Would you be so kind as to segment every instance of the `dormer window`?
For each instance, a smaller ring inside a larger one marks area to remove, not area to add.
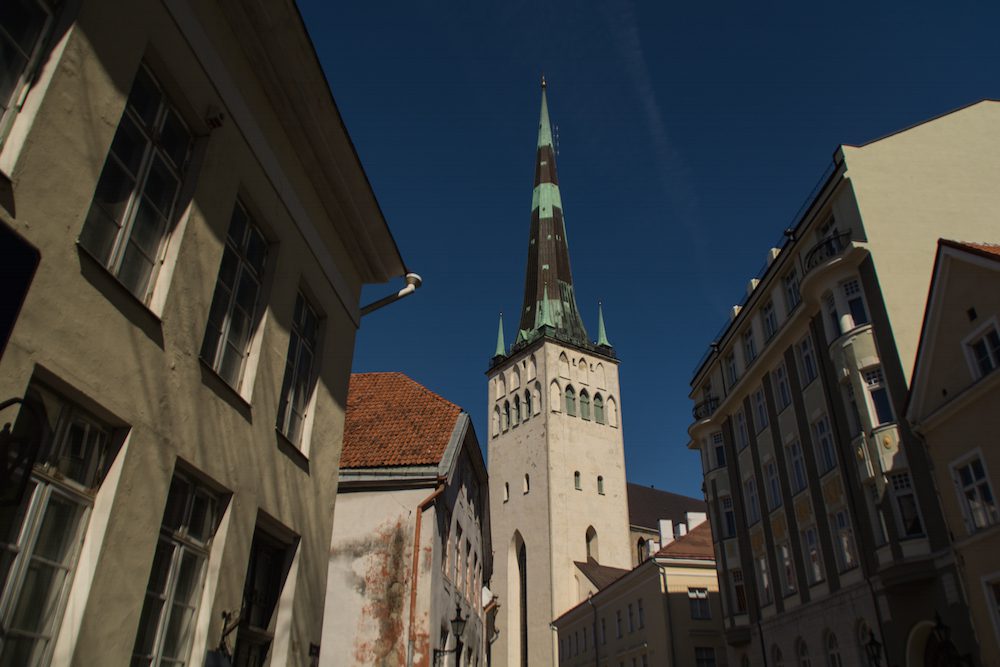
[[[968,348],[977,373],[980,378],[985,376],[1000,367],[1000,336],[995,326],[990,326],[985,332],[968,344]]]

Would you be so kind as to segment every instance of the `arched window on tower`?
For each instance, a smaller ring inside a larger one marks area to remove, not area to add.
[[[515,394],[514,399],[513,427],[517,425],[522,421],[521,405],[520,396]]]
[[[509,498],[509,483],[504,482],[503,495],[503,502],[508,502]]]
[[[594,397],[593,405],[594,409],[594,420],[599,424],[605,424],[605,418],[604,401],[601,395],[598,392]]]
[[[618,427],[618,415],[616,403],[614,397],[608,397],[606,403],[607,423],[613,427]]]
[[[537,415],[540,414],[542,408],[541,393],[541,386],[539,382],[535,382],[534,388],[532,396],[533,400],[533,415]],[[558,399],[555,403],[558,404]]]
[[[589,379],[588,376],[588,365],[585,359],[581,358],[578,363],[578,380],[582,383],[587,384]]]
[[[495,437],[499,435],[500,431],[500,410],[499,406],[495,406],[493,413],[492,426],[492,435]]]
[[[569,360],[566,354],[564,352],[560,354],[558,365],[559,371],[559,375],[565,378],[569,379]]]
[[[505,431],[509,429],[511,424],[511,410],[509,401],[504,401],[503,424],[503,430]]]
[[[599,560],[598,543],[597,531],[591,525],[586,532],[586,551],[588,559]]]
[[[530,476],[526,472],[523,479],[523,493],[525,494],[529,493],[530,489]]]
[[[567,415],[575,417],[576,415],[576,394],[571,385],[566,387],[565,394],[566,411]]]
[[[526,389],[524,395],[524,412],[522,420],[527,421],[532,416],[533,412],[532,397],[530,389]]]
[[[597,491],[599,495],[605,495],[604,486],[604,480],[603,476],[597,476]]]
[[[562,393],[558,383],[555,380],[550,385],[550,409],[554,412],[559,412],[562,404]]]
[[[511,392],[520,388],[520,373],[516,365],[511,372],[510,385]]]
[[[640,537],[637,542],[636,549],[637,547],[637,563],[643,563],[647,558],[647,550],[646,546],[647,542],[644,538]]]
[[[580,417],[585,420],[590,420],[590,397],[586,390],[581,390],[579,398],[580,406]]]
[[[607,384],[606,375],[604,367],[602,363],[598,363],[595,371],[596,379],[595,381],[598,387],[602,388],[607,389]]]
[[[581,477],[581,473],[578,471],[574,471],[574,486],[576,490],[582,490]]]

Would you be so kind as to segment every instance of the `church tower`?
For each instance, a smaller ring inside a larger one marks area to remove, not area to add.
[[[487,373],[490,423],[488,458],[494,561],[493,587],[500,597],[499,636],[492,649],[493,664],[503,667],[546,667],[558,664],[557,639],[549,623],[585,598],[590,585],[576,564],[591,561],[618,568],[631,568],[631,561],[617,358],[605,332],[600,309],[597,342],[590,341],[577,308],[545,90],[543,81],[524,298],[515,343],[506,350],[501,319],[496,351]]]

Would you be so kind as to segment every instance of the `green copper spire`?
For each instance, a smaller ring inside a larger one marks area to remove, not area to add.
[[[502,311],[500,312],[496,347],[494,357],[505,356],[506,352],[504,339]]]
[[[597,345],[602,346],[611,347],[611,345],[607,338],[603,314],[602,304],[599,300],[598,315],[598,336]]]

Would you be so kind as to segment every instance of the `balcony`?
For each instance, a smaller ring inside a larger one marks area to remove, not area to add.
[[[718,408],[719,404],[719,399],[716,397],[710,397],[697,404],[693,407],[692,413],[695,421],[699,421],[710,418]]]
[[[805,272],[807,273],[819,265],[837,256],[850,246],[851,232],[846,231],[827,237],[822,240],[809,250],[805,257]]]

